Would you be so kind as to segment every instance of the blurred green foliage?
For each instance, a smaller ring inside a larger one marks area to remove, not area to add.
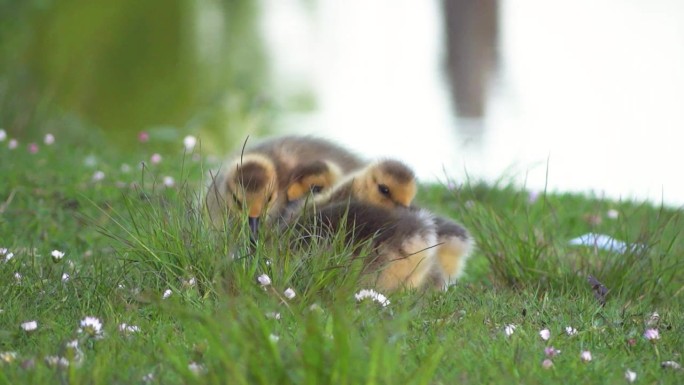
[[[265,130],[269,120],[268,96],[264,94],[267,82],[263,48],[259,34],[257,3],[247,0],[116,0],[30,0],[22,1],[0,0],[0,125],[12,135],[22,138],[36,133],[71,129],[75,117],[87,126],[101,127],[112,141],[124,146],[135,140],[137,131],[146,130],[155,138],[178,144],[178,137],[189,133],[202,136],[204,149],[222,152],[249,134]]]

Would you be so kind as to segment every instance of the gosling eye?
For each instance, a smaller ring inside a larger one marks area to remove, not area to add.
[[[314,194],[317,194],[321,192],[323,189],[323,187],[319,185],[313,185],[310,187],[310,191]]]
[[[379,192],[383,195],[387,197],[390,197],[390,190],[388,186],[384,184],[379,184],[378,187]]]

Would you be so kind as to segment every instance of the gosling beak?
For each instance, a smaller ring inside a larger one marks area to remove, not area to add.
[[[250,233],[250,238],[253,244],[256,244],[256,239],[257,241],[258,237],[259,217],[251,217],[251,215],[248,219],[248,222],[251,234]]]

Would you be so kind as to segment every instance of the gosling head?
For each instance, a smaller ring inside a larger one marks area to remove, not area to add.
[[[361,200],[377,205],[389,208],[400,207],[409,207],[415,196],[417,191],[417,186],[414,172],[408,166],[401,162],[396,160],[383,160],[372,164],[359,176],[355,177],[356,192]]]
[[[248,220],[253,239],[256,239],[260,217],[266,213],[270,205],[274,203],[277,198],[277,176],[275,166],[269,158],[259,154],[247,154],[230,162],[225,181],[225,197],[228,209],[234,212],[247,212]]]
[[[310,193],[315,195],[320,194],[330,189],[341,176],[342,172],[338,166],[331,162],[325,161],[316,161],[305,164],[299,166],[293,170],[291,180],[287,190],[287,202],[293,202],[305,196]]]

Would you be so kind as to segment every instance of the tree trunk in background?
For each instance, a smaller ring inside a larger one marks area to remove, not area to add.
[[[447,66],[452,96],[457,113],[460,117],[471,118],[480,118],[484,116],[486,109],[487,91],[490,77],[496,67],[497,57],[496,51],[498,42],[498,0],[443,0],[443,12],[445,20],[447,51]]]

